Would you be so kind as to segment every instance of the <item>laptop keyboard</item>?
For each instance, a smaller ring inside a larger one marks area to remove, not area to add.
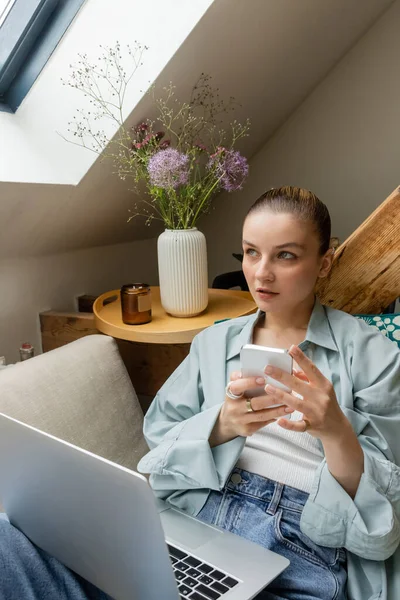
[[[191,600],[216,600],[228,592],[240,582],[236,579],[220,571],[212,566],[173,546],[168,544],[169,553],[178,587],[181,599],[188,598]]]

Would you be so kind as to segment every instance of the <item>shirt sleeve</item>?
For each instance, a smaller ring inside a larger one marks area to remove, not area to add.
[[[317,470],[312,489],[301,518],[301,528],[315,543],[332,547],[342,547],[363,558],[371,560],[385,560],[394,553],[400,541],[400,470],[398,466],[400,462],[400,353],[396,344],[386,339],[371,327],[363,324],[354,338],[354,349],[350,367],[353,380],[354,410],[343,409],[355,431],[364,453],[364,470],[354,499],[352,499],[331,474],[324,459]]]
[[[211,449],[209,442],[209,438],[219,414],[223,401],[216,404],[204,398],[200,367],[198,338],[196,336],[192,343],[190,353],[159,391],[146,414],[144,421],[144,435],[150,449],[149,453],[142,458],[138,465],[138,470],[143,473],[150,473],[150,483],[156,495],[165,499],[179,491],[202,488],[216,490],[222,489],[244,445],[244,438],[239,437]]]

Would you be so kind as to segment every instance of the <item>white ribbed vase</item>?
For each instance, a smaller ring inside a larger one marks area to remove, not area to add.
[[[158,237],[158,262],[161,302],[165,311],[174,317],[192,317],[204,311],[208,304],[208,285],[206,240],[204,235],[195,228],[184,230],[171,230],[167,229]]]

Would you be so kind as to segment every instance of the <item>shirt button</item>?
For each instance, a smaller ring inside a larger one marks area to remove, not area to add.
[[[233,484],[237,484],[241,483],[242,479],[239,473],[233,473],[231,477],[231,481]]]

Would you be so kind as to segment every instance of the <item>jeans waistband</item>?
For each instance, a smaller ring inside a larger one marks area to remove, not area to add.
[[[236,467],[232,472],[225,486],[226,490],[252,497],[269,505],[265,511],[273,515],[279,506],[295,510],[302,510],[310,494],[303,491],[284,484],[244,470]]]

